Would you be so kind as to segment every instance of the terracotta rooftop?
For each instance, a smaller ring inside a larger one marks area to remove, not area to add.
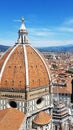
[[[38,125],[44,125],[50,123],[50,122],[52,118],[50,117],[52,116],[47,113],[43,111],[42,111],[34,118],[33,122]]]
[[[0,110],[0,130],[19,130],[20,127],[25,117],[25,115],[21,112],[13,108],[8,109]]]
[[[72,92],[72,87],[71,80],[72,79],[68,78],[64,80],[66,80],[66,86],[64,87],[60,87],[58,82],[58,86],[54,86],[53,89],[53,93],[58,93],[56,92],[63,94],[71,94]]]
[[[4,53],[0,59],[0,72],[1,70],[5,60],[12,49],[13,48],[9,48],[5,53],[5,55]]]

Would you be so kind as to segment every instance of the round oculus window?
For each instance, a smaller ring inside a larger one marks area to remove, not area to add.
[[[17,108],[17,103],[14,101],[10,101],[9,104],[12,108]]]
[[[44,99],[43,98],[39,98],[38,100],[37,98],[36,104],[37,108],[42,108],[44,105]]]

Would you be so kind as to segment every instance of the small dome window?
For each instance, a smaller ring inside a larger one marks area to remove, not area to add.
[[[38,79],[39,85],[40,87],[40,79]]]
[[[21,83],[23,81],[18,81]]]
[[[11,68],[11,66],[8,67]]]
[[[21,51],[20,54],[23,54]]]
[[[12,86],[14,86],[14,80],[10,81],[12,82]]]
[[[20,84],[22,81],[19,81]]]
[[[7,85],[7,80],[5,80],[5,85]]]
[[[33,66],[30,67],[33,68]]]
[[[20,66],[20,70],[22,67],[23,66]]]
[[[5,80],[5,83],[7,83],[7,80]]]
[[[19,81],[19,85],[21,86],[22,82],[23,81]]]
[[[34,80],[32,80],[33,85],[34,84]]]

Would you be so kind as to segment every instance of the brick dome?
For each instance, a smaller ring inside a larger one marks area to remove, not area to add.
[[[50,76],[49,71],[44,58],[42,57],[40,53],[29,44],[27,38],[27,31],[25,27],[24,25],[23,27],[23,20],[22,22],[21,29],[20,27],[18,34],[19,32],[19,36],[17,44],[16,44],[12,47],[7,50],[5,54],[1,57],[0,62],[0,77],[1,81],[0,85],[0,89],[15,90],[24,90],[25,92],[25,88],[29,89],[29,90],[41,87],[48,86],[50,83]]]

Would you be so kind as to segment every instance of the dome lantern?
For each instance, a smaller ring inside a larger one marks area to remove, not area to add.
[[[18,34],[19,35],[18,38],[18,43],[23,44],[29,43],[28,42],[27,33],[28,35],[28,33],[26,28],[24,24],[24,17],[22,17],[21,21],[22,23],[19,29]]]

